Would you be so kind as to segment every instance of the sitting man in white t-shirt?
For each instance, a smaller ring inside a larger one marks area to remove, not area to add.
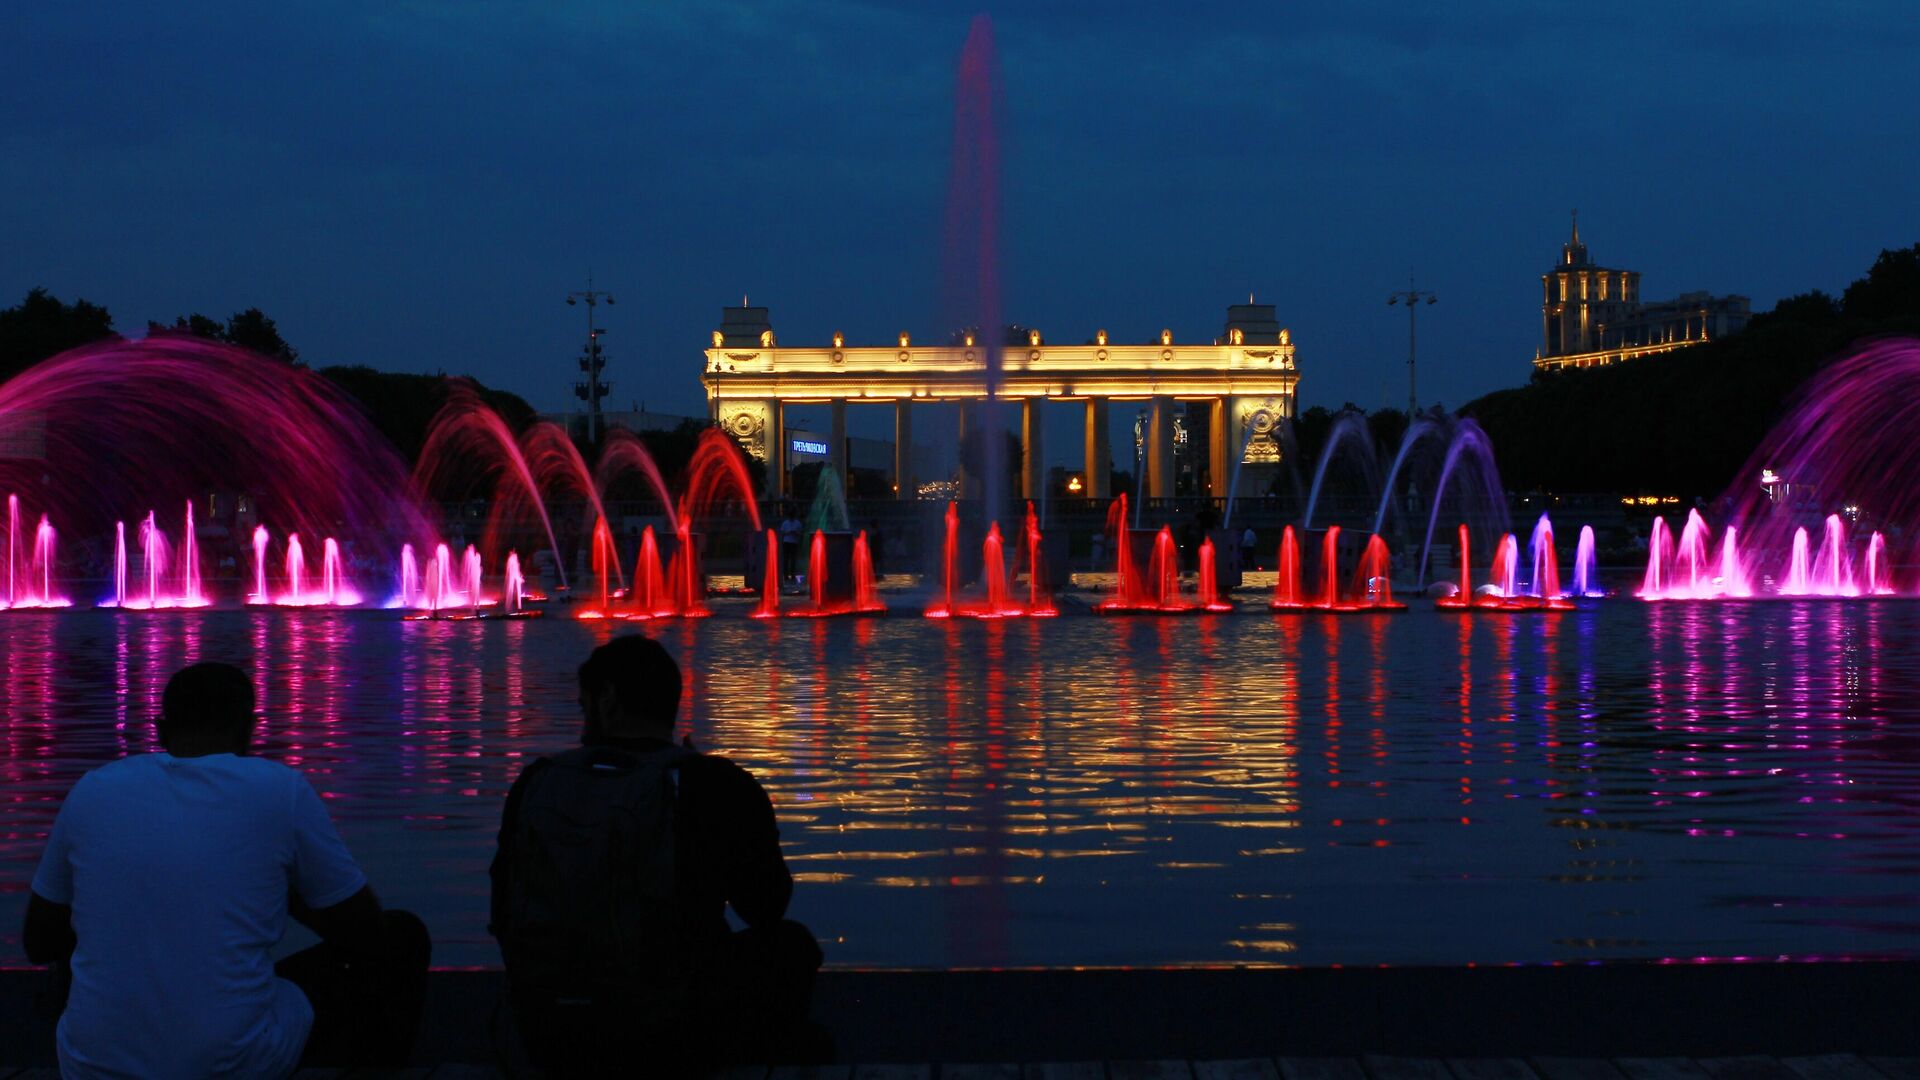
[[[201,663],[176,672],[166,687],[157,732],[164,752],[129,756],[81,776],[61,807],[32,885],[23,938],[33,963],[71,964],[71,990],[56,1036],[63,1076],[286,1076],[303,1060],[339,1064],[405,1064],[418,1023],[430,948],[424,924],[407,912],[383,911],[307,779],[294,769],[246,754],[256,717],[254,689],[245,673],[227,664]],[[287,930],[289,914],[322,935],[322,943],[274,965],[269,952]]]

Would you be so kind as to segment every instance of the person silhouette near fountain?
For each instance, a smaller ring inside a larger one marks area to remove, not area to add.
[[[779,555],[783,578],[791,584],[797,582],[800,571],[800,542],[803,526],[793,506],[790,502],[784,507],[782,520],[779,527]]]
[[[59,812],[32,886],[22,940],[30,961],[71,967],[71,988],[55,1037],[63,1076],[285,1076],[302,1061],[332,1065],[405,1066],[420,1019],[431,949],[425,926],[412,913],[382,909],[307,780],[295,769],[246,754],[256,720],[254,688],[245,673],[227,664],[199,663],[177,672],[165,687],[157,733],[164,752],[129,756],[88,773],[75,784]],[[321,943],[274,964],[268,953],[285,932],[288,915],[322,935]]]
[[[830,1059],[831,1038],[807,1020],[812,987],[823,954],[809,929],[784,917],[793,891],[770,800],[755,778],[732,762],[672,741],[682,684],[679,667],[658,641],[630,635],[599,646],[579,669],[579,701],[585,715],[581,747],[529,764],[509,790],[491,874],[491,932],[500,943],[517,1027],[534,1062],[562,1076],[632,1071],[640,1060],[667,1074],[696,1070],[724,1060]],[[729,904],[746,928],[732,932],[724,914]]]

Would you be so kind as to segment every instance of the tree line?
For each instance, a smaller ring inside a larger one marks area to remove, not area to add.
[[[1710,497],[1725,491],[1766,433],[1785,414],[1806,379],[1865,339],[1920,334],[1920,246],[1883,251],[1868,271],[1837,298],[1817,290],[1783,299],[1737,334],[1663,354],[1597,368],[1535,372],[1529,385],[1488,394],[1463,406],[1461,413],[1475,418],[1490,436],[1503,480],[1510,490],[1639,493]]]

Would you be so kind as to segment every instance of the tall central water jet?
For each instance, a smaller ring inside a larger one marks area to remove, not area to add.
[[[954,327],[973,327],[975,348],[984,376],[986,400],[973,405],[966,438],[978,444],[982,475],[972,479],[984,504],[986,521],[994,521],[1004,506],[1006,481],[1004,423],[1001,410],[1003,328],[999,278],[1000,158],[998,137],[999,71],[991,21],[984,13],[974,19],[961,54],[956,77],[952,153],[944,226],[944,264],[945,312]]]

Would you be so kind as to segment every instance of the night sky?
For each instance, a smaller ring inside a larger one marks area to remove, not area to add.
[[[551,410],[565,406],[585,317],[563,297],[593,280],[619,298],[607,322],[614,406],[702,414],[701,351],[724,303],[768,304],[782,341],[941,339],[942,242],[956,63],[978,5],[819,3],[15,4],[0,21],[0,305],[37,285],[109,305],[123,333],[184,313],[264,308],[309,363],[472,374]],[[1412,274],[1441,301],[1421,311],[1421,397],[1451,405],[1525,379],[1540,336],[1539,279],[1565,241],[1572,207],[1596,261],[1641,272],[1649,300],[1697,289],[1750,295],[1757,310],[1812,287],[1838,291],[1883,249],[1919,241],[1920,113],[1913,98],[1920,25],[1911,3],[1502,3],[1248,4],[1017,4],[989,7],[1003,74],[1003,314],[1061,341],[1146,339],[1166,325],[1182,340],[1211,340],[1233,301],[1276,302],[1299,347],[1302,405],[1405,405],[1406,316],[1384,300]]]

